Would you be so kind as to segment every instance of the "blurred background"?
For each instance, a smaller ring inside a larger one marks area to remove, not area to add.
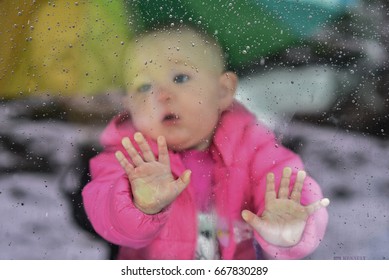
[[[134,35],[162,24],[190,23],[204,30],[221,42],[228,60],[228,68],[236,72],[240,78],[237,98],[251,109],[264,123],[273,128],[282,143],[301,155],[308,171],[321,185],[324,193],[332,202],[329,208],[330,219],[326,236],[319,247],[308,259],[389,259],[389,144],[388,140],[389,122],[389,6],[386,0],[241,0],[219,1],[172,0],[50,1],[0,1],[0,259],[108,259],[114,257],[116,247],[98,238],[85,216],[80,195],[81,189],[89,179],[88,160],[100,151],[99,134],[110,119],[122,110],[121,99],[124,89],[122,73],[123,55]]]

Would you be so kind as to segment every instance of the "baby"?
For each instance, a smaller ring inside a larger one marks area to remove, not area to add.
[[[189,27],[181,26],[158,29],[137,38],[128,53],[128,59],[125,64],[125,77],[127,81],[127,95],[124,103],[127,111],[113,119],[103,133],[101,139],[105,150],[90,161],[92,180],[83,190],[84,205],[89,218],[95,229],[103,238],[120,246],[118,259],[253,259],[257,258],[296,259],[305,257],[317,247],[325,232],[328,216],[325,208],[330,200],[323,198],[319,185],[303,171],[303,165],[299,157],[291,151],[277,144],[272,132],[255,119],[254,115],[234,99],[238,78],[234,73],[225,71],[225,64],[222,50],[214,39]]]

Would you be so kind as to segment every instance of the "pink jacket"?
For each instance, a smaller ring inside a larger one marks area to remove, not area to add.
[[[295,175],[296,171],[304,167],[298,156],[289,150],[277,144],[272,132],[257,122],[254,116],[236,101],[229,111],[223,113],[210,148],[215,162],[214,176],[216,185],[214,189],[215,195],[215,204],[218,220],[220,250],[221,259],[255,259],[255,244],[259,245],[264,253],[272,258],[285,259],[298,259],[307,256],[317,247],[325,232],[328,216],[326,209],[321,209],[309,217],[302,239],[296,246],[286,248],[278,247],[268,243],[257,234],[252,232],[241,217],[241,211],[246,208],[261,215],[264,209],[265,176],[270,171],[275,172],[277,188],[279,186],[282,170],[286,165],[292,167]],[[84,205],[88,216],[95,230],[105,239],[120,246],[118,259],[194,259],[197,234],[197,219],[192,186],[188,186],[167,209],[157,215],[147,215],[138,210],[133,204],[130,185],[127,176],[115,158],[115,151],[122,150],[121,139],[125,136],[133,137],[135,130],[128,115],[119,115],[111,122],[102,134],[101,140],[105,150],[90,161],[90,165],[92,180],[83,190]],[[322,193],[317,183],[312,178],[307,177],[302,195],[302,204],[306,205],[323,197]],[[172,174],[177,176],[185,170],[179,153],[170,152]],[[158,152],[156,142],[148,139],[154,153]]]

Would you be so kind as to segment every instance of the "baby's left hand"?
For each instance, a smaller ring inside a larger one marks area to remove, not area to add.
[[[300,201],[303,184],[306,176],[305,171],[299,171],[292,191],[289,197],[289,189],[290,179],[292,172],[291,167],[284,168],[279,190],[278,195],[278,199],[275,189],[274,173],[268,173],[267,178],[265,201],[265,209],[260,217],[248,210],[242,210],[242,218],[260,235],[268,242],[276,246],[289,247],[297,244],[300,240],[304,231],[307,219],[309,215],[320,209],[329,205],[329,199],[325,198],[306,206],[301,205]]]

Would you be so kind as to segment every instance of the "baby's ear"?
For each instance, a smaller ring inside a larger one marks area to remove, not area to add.
[[[223,111],[225,110],[233,103],[238,83],[238,78],[236,74],[232,72],[228,71],[229,72],[225,72],[220,76],[219,80],[220,84],[220,89],[221,89],[219,94],[220,102],[219,101],[220,106],[220,110]]]

